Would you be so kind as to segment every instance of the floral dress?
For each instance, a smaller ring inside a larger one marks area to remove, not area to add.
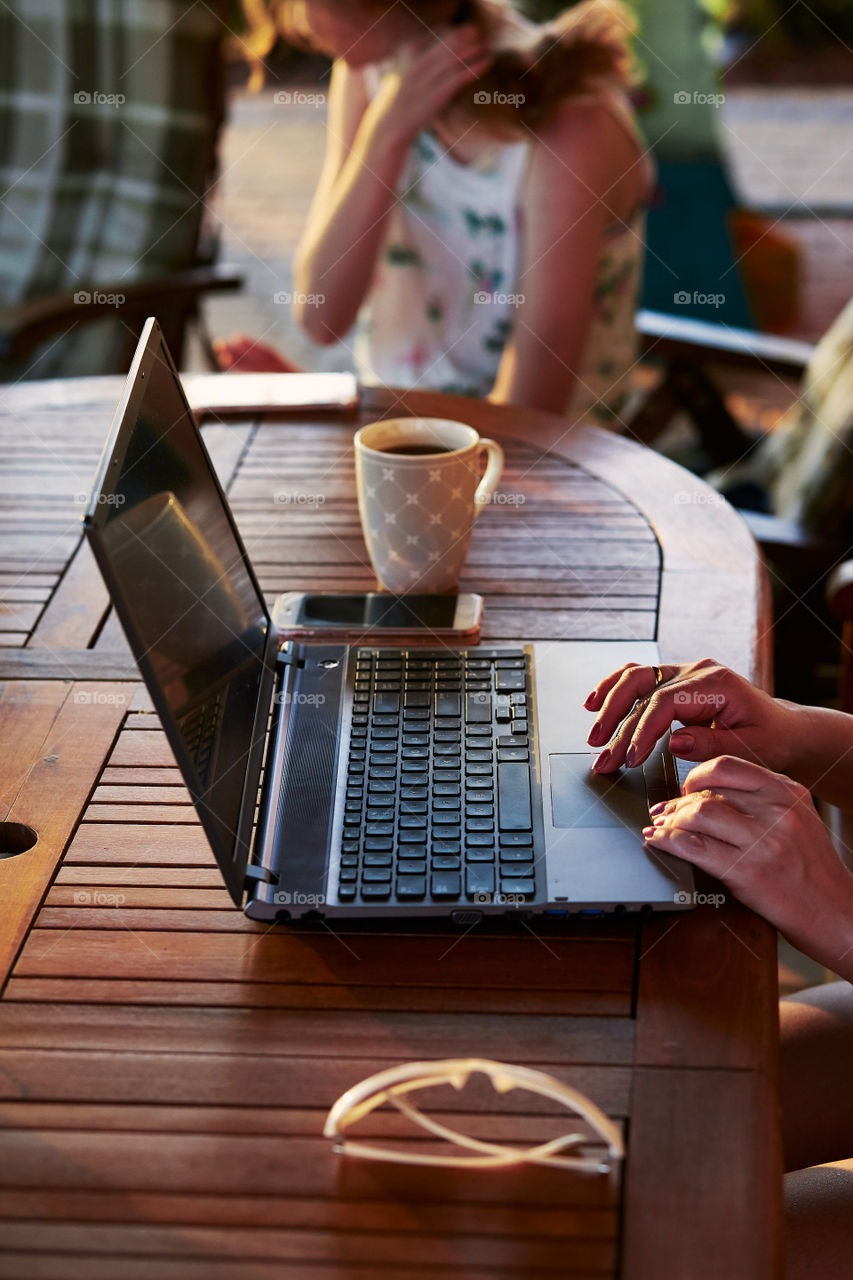
[[[524,300],[518,277],[523,227],[521,200],[530,147],[529,142],[493,143],[475,162],[460,164],[430,132],[417,135],[404,166],[372,285],[358,318],[355,336],[356,365],[362,382],[441,391],[483,397],[492,389],[504,349]],[[637,347],[634,318],[644,243],[644,209],[639,207],[628,222],[610,224],[600,256],[592,322],[569,409],[571,418],[617,428]],[[630,113],[611,93],[595,98],[611,107],[642,149]]]

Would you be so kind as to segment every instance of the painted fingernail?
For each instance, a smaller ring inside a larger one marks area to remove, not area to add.
[[[650,807],[649,812],[651,817],[652,817],[663,812],[667,803],[668,802],[661,801]]]
[[[584,707],[588,709],[592,709],[596,699],[596,690],[593,690],[587,697],[584,703]]]
[[[594,724],[591,729],[588,736],[587,741],[590,745],[599,745],[603,737],[601,724]]]
[[[625,762],[628,767],[633,767],[636,761],[637,753],[635,746],[632,744],[628,749],[626,755]]]
[[[605,769],[611,758],[611,753],[610,749],[605,749],[597,758],[593,766],[593,770],[597,772]]]
[[[677,753],[682,752],[686,753],[692,751],[695,745],[695,739],[692,734],[684,730],[678,730],[670,737],[669,747],[671,751]]]
[[[654,816],[652,819],[653,826],[658,827],[664,824],[666,820],[666,814],[662,813]]]
[[[651,826],[643,828],[642,832],[643,836],[647,839],[653,838],[657,833],[657,828]]]

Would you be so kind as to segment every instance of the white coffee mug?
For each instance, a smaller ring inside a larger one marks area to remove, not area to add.
[[[474,428],[455,421],[426,418],[399,418],[375,422],[360,429],[355,436],[355,466],[359,512],[368,553],[382,587],[397,594],[449,592],[456,589],[467,552],[474,521],[494,489],[503,470],[504,454],[497,442],[480,437]],[[484,451],[488,458],[485,472],[481,478],[480,459]]]

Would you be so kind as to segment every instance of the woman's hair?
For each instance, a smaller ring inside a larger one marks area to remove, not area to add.
[[[585,94],[603,81],[625,87],[633,80],[630,40],[637,23],[621,0],[583,0],[545,24],[520,25],[511,0],[425,0],[416,9],[425,26],[472,23],[478,26],[493,52],[493,62],[482,75],[459,91],[449,109],[474,120],[502,127],[534,126],[543,121],[564,99]],[[292,5],[288,0],[242,0],[249,27],[247,42],[253,56],[262,59],[279,35],[295,43],[303,43],[295,35],[290,17]],[[392,8],[398,0],[324,0],[331,8],[336,4],[362,10],[371,21]]]

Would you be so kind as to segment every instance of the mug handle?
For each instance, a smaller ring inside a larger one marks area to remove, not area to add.
[[[480,438],[479,443],[479,448],[486,451],[487,457],[487,464],[485,472],[475,492],[474,498],[475,518],[486,503],[494,490],[502,473],[504,465],[504,454],[500,444],[488,438]]]

